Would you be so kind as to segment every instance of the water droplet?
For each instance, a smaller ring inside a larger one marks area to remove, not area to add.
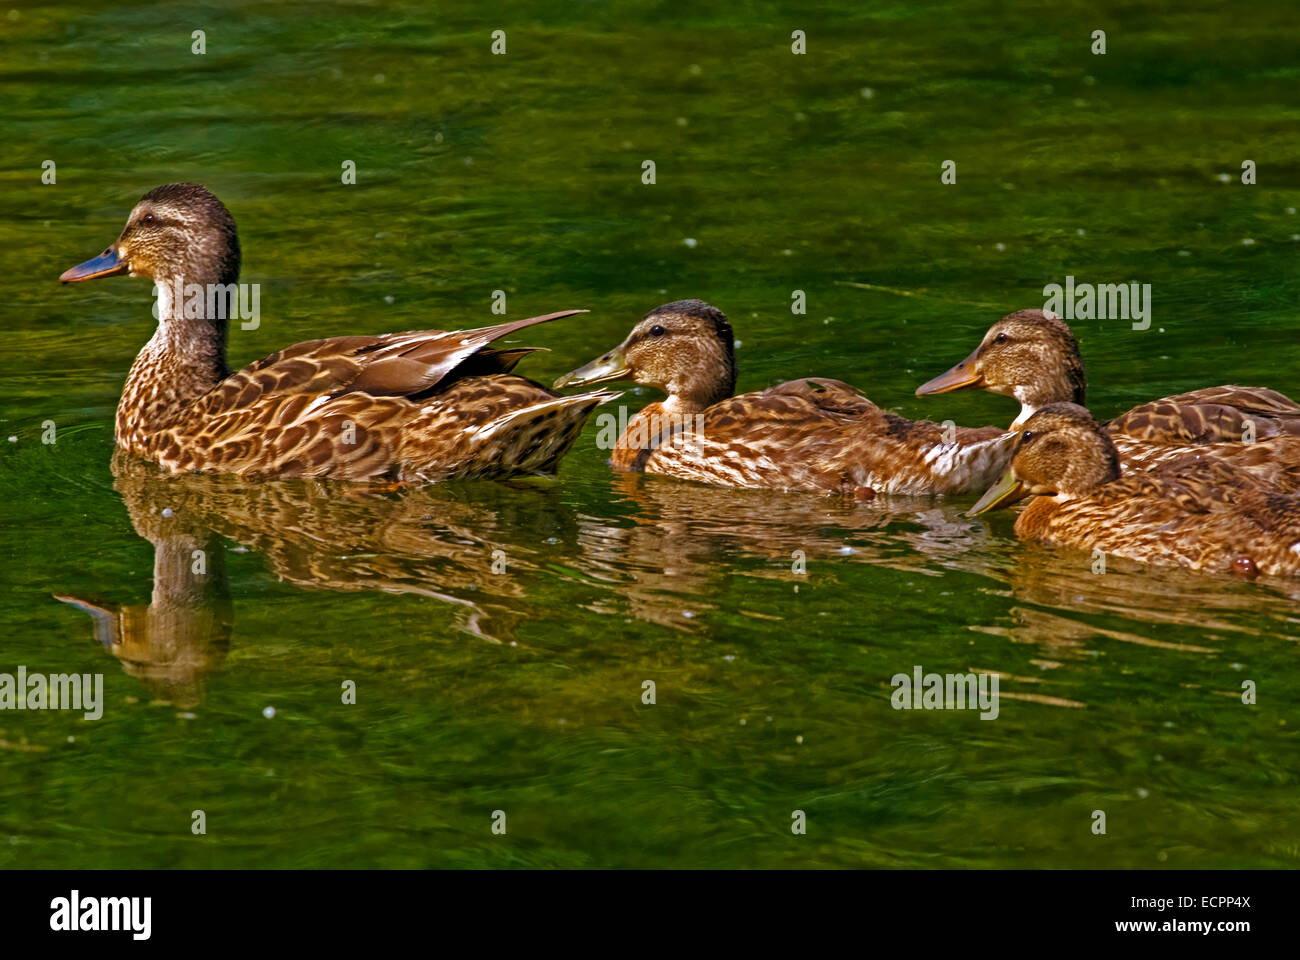
[[[270,719],[274,717],[276,713],[275,707],[271,706],[266,706],[262,712],[262,714],[266,719]]]

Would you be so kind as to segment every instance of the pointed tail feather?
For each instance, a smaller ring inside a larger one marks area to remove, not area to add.
[[[559,397],[516,410],[488,422],[475,431],[474,442],[483,443],[520,423],[535,419],[551,411],[569,410],[574,419],[585,421],[587,414],[597,406],[621,396],[622,392],[601,389],[591,392]]]

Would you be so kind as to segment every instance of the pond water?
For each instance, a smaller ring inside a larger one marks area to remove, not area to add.
[[[381,488],[158,475],[113,461],[112,415],[126,370],[151,331],[147,281],[116,279],[60,288],[58,273],[105,248],[140,195],[164,181],[198,180],[227,202],[240,226],[245,281],[261,284],[261,326],[232,332],[229,357],[237,367],[303,338],[493,323],[493,290],[506,291],[509,318],[583,306],[593,312],[529,330],[522,372],[546,383],[618,342],[641,314],[664,301],[698,296],[728,312],[739,340],[740,391],[807,374],[845,379],[906,417],[1005,425],[1016,405],[985,393],[916,398],[913,389],[967,354],[991,322],[1066,278],[1152,284],[1152,323],[1077,321],[1099,417],[1168,393],[1225,382],[1266,385],[1296,396],[1299,56],[1291,5],[1265,2],[1239,18],[1208,4],[1156,3],[1099,18],[1086,3],[823,4],[815,14],[777,3],[697,5],[681,20],[657,3],[514,4],[508,14],[465,3],[201,5],[194,11],[10,2],[0,12],[0,79],[7,150],[0,204],[6,334],[0,361],[1,671],[103,673],[103,717],[67,711],[0,712],[0,867],[523,867],[556,866],[1178,867],[1297,866],[1300,584],[1201,576],[1113,561],[1097,576],[1087,555],[1017,544],[1009,515],[964,519],[972,498],[849,501],[611,474],[591,425],[554,480]],[[927,672],[996,671],[1000,712],[893,710],[890,678],[920,666]],[[182,572],[196,549],[209,565],[201,588]],[[656,395],[634,387],[620,400],[634,409]],[[1108,53],[1089,52],[1097,28],[1108,31]],[[1240,183],[1246,159],[1258,163],[1258,184]],[[807,54],[791,53],[792,31],[806,31]]]

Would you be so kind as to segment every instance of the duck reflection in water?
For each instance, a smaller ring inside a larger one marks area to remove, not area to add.
[[[221,665],[231,644],[233,610],[225,556],[227,540],[258,553],[277,579],[305,589],[423,595],[452,607],[451,628],[491,642],[515,643],[518,624],[529,616],[524,601],[529,584],[542,565],[541,554],[546,544],[577,543],[577,524],[551,488],[537,482],[380,486],[302,480],[262,481],[199,474],[167,475],[120,452],[113,460],[114,488],[123,499],[135,531],[154,546],[154,583],[150,602],[115,606],[68,594],[56,597],[92,615],[96,639],[121,660],[127,673],[142,680],[154,697],[184,708],[203,701],[205,677]]]
[[[715,609],[709,598],[723,594],[722,582],[737,576],[789,581],[794,586],[806,581],[795,569],[831,576],[841,563],[868,563],[932,576],[948,569],[984,572],[991,538],[988,531],[960,516],[961,506],[930,497],[878,497],[865,501],[847,497],[825,497],[771,490],[708,487],[674,478],[617,472],[610,477],[611,492],[619,512],[631,512],[621,519],[582,517],[580,543],[594,576],[621,582],[615,594],[599,602],[605,613],[623,611],[641,619],[689,632],[704,629],[698,614]],[[815,602],[811,595],[793,596],[780,617],[798,624]],[[742,616],[771,620],[772,614],[740,609]]]

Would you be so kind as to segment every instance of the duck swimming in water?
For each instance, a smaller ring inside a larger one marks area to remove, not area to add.
[[[909,420],[879,408],[854,387],[834,379],[802,378],[759,391],[732,396],[736,379],[733,330],[723,312],[699,300],[682,300],[648,312],[619,346],[558,380],[555,386],[629,379],[664,390],[668,398],[649,404],[631,419],[613,447],[612,464],[617,469],[657,473],[706,483],[831,493],[955,494],[983,489],[1005,469],[1016,436],[993,427],[972,429]]]
[[[1257,481],[1289,494],[1300,490],[1300,404],[1269,388],[1227,385],[1204,388],[1142,404],[1100,425],[1114,443],[1124,466],[1147,465],[1193,457],[1219,459],[1251,473]],[[1010,429],[1019,431],[1036,410],[1053,403],[1085,404],[1086,382],[1083,363],[1075,335],[1064,321],[1039,309],[1026,309],[1005,316],[988,330],[980,344],[966,359],[916,389],[917,395],[928,396],[963,389],[979,389],[1016,398],[1022,407]],[[1284,438],[1260,447],[1254,441]]]
[[[1188,567],[1198,571],[1278,576],[1300,576],[1300,498],[1278,494],[1254,482],[1250,475],[1218,460],[1177,461],[1143,469],[1124,469],[1112,439],[1082,406],[1070,403],[1049,404],[1030,416],[1019,434],[1011,464],[1001,481],[988,490],[968,515],[975,516],[1030,496],[1034,498],[1014,522],[1018,537],[1081,550],[1094,550],[1147,563]]]
[[[494,348],[491,344],[524,328],[584,311],[571,310],[465,331],[426,330],[370,336],[350,336],[300,342],[232,373],[225,362],[230,301],[240,272],[240,250],[234,220],[224,205],[203,186],[178,182],[149,191],[132,210],[118,239],[101,255],[66,271],[59,279],[66,283],[122,274],[155,280],[158,292],[158,329],[131,366],[117,410],[115,434],[117,446],[170,472],[205,471],[259,477],[325,477],[359,481],[416,481],[553,473],[596,406],[618,395],[603,390],[564,398],[510,371],[532,348]],[[180,303],[173,291],[195,289],[207,290],[206,310]]]

